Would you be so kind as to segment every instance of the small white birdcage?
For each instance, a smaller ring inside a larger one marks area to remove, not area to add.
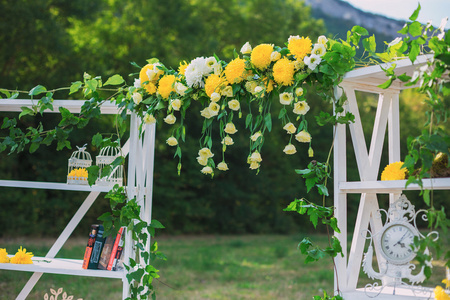
[[[87,168],[92,165],[92,159],[90,154],[86,150],[86,144],[82,147],[77,147],[79,151],[74,151],[68,161],[68,167],[67,184],[81,184],[88,185],[88,175]]]
[[[99,172],[99,176],[96,182],[99,185],[109,185],[113,186],[113,185],[117,184],[121,186],[123,183],[123,174],[124,172],[123,165],[121,164],[117,166],[110,166],[113,168],[111,172],[108,176],[101,177],[102,170],[107,166],[111,164],[117,157],[121,156],[121,149],[118,147],[114,147],[108,146],[101,149],[99,154],[96,158],[96,165],[100,168]]]

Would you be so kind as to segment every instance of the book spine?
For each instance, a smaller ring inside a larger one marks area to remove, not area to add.
[[[114,261],[121,238],[123,233],[124,227],[119,228],[119,232],[117,234],[113,248],[111,252],[111,254],[107,269],[108,270],[112,270],[113,265]]]
[[[115,257],[113,263],[112,270],[115,271],[116,271],[119,264],[120,260],[123,250],[124,241],[124,237],[122,234],[122,238],[120,240]]]
[[[91,228],[87,244],[84,256],[82,267],[83,269],[87,269],[88,267],[92,252],[95,241],[99,227],[99,225],[91,225]]]
[[[92,250],[92,252],[88,266],[88,269],[97,269],[101,253],[105,240],[105,239],[103,235],[104,231],[104,227],[101,225],[99,225],[98,233],[97,234]]]
[[[109,235],[111,236],[106,237],[104,246],[102,250],[102,254],[101,254],[99,262],[98,269],[105,270],[107,270],[107,268],[111,254],[112,249],[115,241],[115,236]]]

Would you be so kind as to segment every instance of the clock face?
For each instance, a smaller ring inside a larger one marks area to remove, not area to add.
[[[413,243],[415,235],[413,228],[404,224],[393,224],[386,228],[383,233],[381,237],[381,245],[382,253],[385,258],[392,263],[397,264],[402,264],[410,261],[415,257],[415,253],[412,249],[411,246]]]

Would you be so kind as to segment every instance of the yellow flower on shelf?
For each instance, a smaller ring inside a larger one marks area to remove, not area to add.
[[[180,82],[176,82],[174,86],[176,93],[177,93],[181,96],[183,96],[187,90],[188,88],[188,87],[184,85],[184,84]]]
[[[226,80],[231,84],[238,83],[242,82],[247,74],[246,75],[245,64],[245,60],[240,58],[236,58],[233,60],[226,66],[225,71]]]
[[[288,92],[284,92],[279,95],[281,105],[290,105],[294,98],[292,93]]]
[[[390,164],[386,166],[381,175],[381,179],[382,181],[391,180],[401,180],[405,179],[407,174],[407,170],[406,168],[402,168],[403,164],[403,162],[399,161],[400,162],[395,162]]]
[[[159,94],[165,99],[168,99],[170,94],[175,91],[174,85],[176,81],[176,79],[175,75],[164,75],[159,81],[159,85],[158,90]]]
[[[286,86],[292,85],[292,84],[294,80],[294,63],[288,59],[286,58],[282,58],[275,63],[273,67],[273,73],[274,79],[277,83],[281,85]]]
[[[208,159],[209,158],[213,157],[214,155],[209,148],[203,147],[205,148],[200,149],[198,153],[199,157],[203,157]]]
[[[174,99],[173,101],[172,99],[171,106],[175,111],[179,111],[181,107],[182,103],[180,99]]]
[[[214,92],[218,92],[227,85],[227,81],[221,76],[213,74],[211,74],[206,78],[205,82],[205,86],[204,88],[207,95],[209,98]]]
[[[294,107],[293,112],[296,114],[300,115],[304,115],[308,112],[310,108],[306,101],[299,101],[294,104]]]
[[[227,146],[233,145],[234,143],[233,139],[228,135],[222,140],[222,144],[226,145]]]
[[[261,44],[257,46],[256,46],[251,53],[251,63],[257,68],[261,70],[264,70],[270,65],[271,61],[271,55],[274,49],[273,50],[273,45],[269,44]]]
[[[249,159],[251,162],[255,162],[260,163],[262,160],[261,154],[259,152],[255,151],[256,152],[253,152],[249,158]]]
[[[8,263],[10,262],[10,258],[7,256],[8,254],[5,248],[0,248],[0,263]]]
[[[228,85],[226,86],[225,86],[221,92],[221,93],[222,96],[231,97],[229,98],[233,97],[233,91],[232,86]]]
[[[301,37],[301,39],[298,35],[296,36],[290,36],[288,40],[288,48],[291,54],[295,56],[296,60],[303,60],[303,59],[306,55],[311,53],[312,42],[309,37],[303,38],[305,37]]]
[[[438,300],[450,300],[450,295],[447,294],[445,290],[440,286],[436,286],[435,290],[434,288],[435,299]]]
[[[145,124],[152,124],[156,123],[156,120],[155,118],[152,114],[148,114],[148,113],[144,116],[143,120]]]
[[[18,251],[15,255],[15,256],[10,259],[10,262],[14,264],[31,264],[33,263],[31,259],[34,255],[30,252],[26,252],[26,250],[24,247],[22,250],[22,245],[18,250]]]
[[[213,102],[218,102],[220,100],[221,96],[219,93],[215,92],[213,92],[210,96],[210,100]]]
[[[262,135],[260,131],[259,131],[255,133],[249,138],[254,142],[256,142],[259,137],[262,137]]]
[[[77,168],[70,171],[68,176],[79,177],[83,177],[87,178],[88,177],[88,173],[86,169],[84,168]]]
[[[157,80],[160,74],[157,68],[152,64],[146,64],[140,71],[139,78],[141,85],[149,94],[153,94],[156,93],[156,87],[155,83]]]

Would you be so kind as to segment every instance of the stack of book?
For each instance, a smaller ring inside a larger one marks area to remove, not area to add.
[[[91,226],[91,230],[89,234],[88,242],[86,248],[82,268],[85,269],[95,269],[110,270],[114,271],[120,269],[121,265],[120,261],[124,243],[124,235],[125,227],[121,227],[116,235],[111,235],[107,237],[104,237],[104,229],[102,225],[95,224]]]

